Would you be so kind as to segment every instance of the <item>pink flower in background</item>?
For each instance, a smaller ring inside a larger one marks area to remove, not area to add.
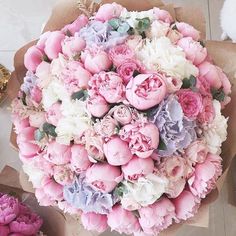
[[[154,9],[154,14],[157,20],[159,20],[169,24],[173,22],[173,19],[169,12],[165,10],[160,9],[156,7]]]
[[[9,236],[10,232],[10,230],[8,226],[6,226],[0,225],[0,228],[1,236]]]
[[[109,113],[112,117],[113,116],[114,119],[122,125],[125,125],[130,123],[132,119],[132,113],[130,108],[124,105],[119,105],[114,107],[109,111]]]
[[[46,118],[47,122],[55,126],[57,126],[57,125],[59,121],[63,116],[61,110],[60,111],[61,104],[57,102],[55,103],[49,107],[49,108],[46,113]]]
[[[35,88],[34,86],[30,92],[30,96],[33,101],[38,104],[41,102],[42,98],[42,90],[37,86],[35,86]]]
[[[107,222],[107,217],[108,216],[94,213],[82,213],[81,217],[81,221],[85,229],[92,231],[96,231],[100,233],[105,232],[108,227]]]
[[[139,221],[142,228],[145,233],[153,235],[160,232],[168,227],[172,224],[176,217],[175,212],[175,207],[171,201],[167,198],[163,197],[158,201],[150,206],[141,208],[139,211],[140,216]]]
[[[185,37],[179,40],[177,45],[183,49],[186,55],[186,58],[191,61],[194,65],[198,65],[204,61],[206,59],[207,55],[207,49],[204,47],[198,42],[194,40],[190,37]]]
[[[30,114],[29,119],[30,126],[34,127],[39,128],[46,122],[45,112],[32,112],[34,113]]]
[[[197,30],[192,26],[186,23],[182,22],[176,22],[176,26],[179,32],[185,37],[190,37],[194,40],[198,41],[200,38],[200,32]]]
[[[98,190],[107,193],[111,192],[117,185],[118,183],[122,181],[123,177],[122,173],[119,167],[112,166],[108,164],[104,163],[105,164],[95,164],[86,171],[86,182],[88,183]]]
[[[29,121],[29,119],[27,118],[22,119],[19,115],[15,114],[12,115],[12,120],[14,124],[14,128],[17,135],[18,134],[26,128],[30,126]]]
[[[128,163],[131,159],[132,158],[132,154],[129,147],[128,143],[122,140],[117,136],[113,137],[108,141],[108,142],[104,144],[103,149],[106,157],[109,164],[116,166],[124,165]]]
[[[184,190],[178,197],[172,200],[175,206],[175,210],[176,214],[178,220],[187,220],[187,219],[192,217],[196,214],[198,209],[200,205],[200,199],[195,196],[189,191],[188,190]]]
[[[82,60],[84,64],[85,69],[86,69],[93,74],[99,73],[99,72],[108,70],[111,67],[112,63],[107,53],[101,49],[97,48],[87,48],[86,50],[82,52],[81,57]]]
[[[63,39],[64,41],[65,36],[62,32],[58,31],[53,31],[49,36],[46,41],[45,44],[45,48],[44,50],[49,59],[52,59],[50,60],[57,58],[60,52],[61,53],[62,51],[62,44],[61,46]]]
[[[64,185],[68,185],[72,184],[75,178],[75,173],[70,169],[68,165],[61,165],[59,166],[54,166],[53,171],[53,176],[56,182],[64,186]]]
[[[154,163],[152,159],[150,158],[146,158],[144,159],[134,156],[127,164],[122,166],[122,171],[124,175],[124,178],[131,181],[136,180],[140,177],[142,177],[152,173],[154,169]]]
[[[34,45],[35,46],[30,47],[25,54],[24,59],[24,64],[26,68],[30,71],[35,72],[38,65],[42,62],[43,58],[43,54],[41,50]]]
[[[117,103],[122,101],[124,97],[125,93],[125,89],[122,78],[116,73],[114,72],[100,72],[100,73],[93,76],[89,82],[89,85],[91,90],[96,92],[105,98],[105,100],[109,103]]]
[[[202,163],[197,163],[195,167],[195,171],[192,176],[188,181],[189,186],[192,193],[196,196],[203,198],[205,198],[208,193],[213,189],[216,187],[216,183],[217,179],[221,176],[222,172],[222,166],[221,161],[222,163],[222,159],[219,155],[208,154],[206,160]]]
[[[45,159],[52,163],[56,165],[63,165],[69,163],[71,159],[71,150],[70,146],[57,143],[56,141],[51,141],[48,145],[47,149],[47,153],[44,156]]]
[[[215,111],[213,105],[213,101],[211,96],[207,96],[205,97],[204,97],[202,101],[203,105],[203,109],[202,110],[199,114],[197,118],[198,121],[202,124],[204,124],[212,122],[215,116]]]
[[[147,158],[151,156],[155,149],[157,149],[159,142],[159,131],[157,127],[152,123],[143,123],[145,124],[139,123],[133,123],[135,124],[130,124],[126,125],[121,129],[120,134],[121,139],[129,143],[129,147],[132,153],[136,155],[141,158]]]
[[[164,81],[163,75],[155,73],[157,74],[141,74],[131,79],[126,88],[126,96],[131,105],[140,110],[146,110],[159,104],[164,98],[166,94],[166,85]]]
[[[119,17],[121,13],[124,8],[120,5],[114,2],[112,3],[110,3],[104,4],[100,7],[95,16],[95,19],[103,22],[107,21],[113,18],[117,18]]]
[[[177,93],[178,99],[178,100],[182,108],[185,115],[186,116],[191,119],[195,119],[202,110],[203,109],[202,98],[200,94],[189,89],[182,89]]]
[[[124,209],[119,205],[113,207],[111,212],[107,215],[108,221],[109,222],[107,222],[111,229],[111,230],[115,230],[119,232],[121,234],[123,233],[128,234],[132,234],[141,230],[138,220],[133,213]]]

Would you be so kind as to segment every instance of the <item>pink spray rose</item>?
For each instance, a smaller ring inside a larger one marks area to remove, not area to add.
[[[41,50],[36,47],[38,46],[33,46],[29,48],[25,54],[24,59],[24,64],[26,68],[30,71],[35,72],[37,67],[42,62],[43,58],[43,54]]]
[[[182,22],[177,22],[176,25],[177,28],[180,33],[185,37],[190,37],[194,40],[198,41],[200,38],[200,32],[197,30],[192,26],[186,23]]]
[[[95,16],[95,19],[103,22],[107,21],[113,18],[118,18],[120,15],[123,9],[124,8],[120,5],[114,2],[112,3],[110,3],[104,4],[100,7]]]
[[[102,164],[95,164],[86,171],[86,182],[90,184],[95,188],[100,191],[107,193],[111,192],[117,185],[118,183],[122,181],[123,177],[122,173],[119,167],[112,166],[106,163]]]
[[[132,154],[136,155],[141,158],[147,158],[151,156],[155,149],[157,149],[159,142],[159,131],[157,127],[152,123],[143,123],[145,124],[139,123],[133,123],[135,124],[130,124],[126,125],[121,129],[120,133],[121,139],[129,143],[129,147],[132,153]]]
[[[122,125],[125,125],[130,123],[132,119],[132,112],[130,108],[124,105],[119,105],[114,107],[109,111],[109,113],[112,117],[113,116],[114,119]]]
[[[95,94],[95,95],[90,96],[87,101],[87,108],[89,112],[90,112],[92,116],[100,118],[101,117],[105,115],[109,110],[109,106],[105,99],[102,96],[98,95]]]
[[[32,112],[29,117],[29,120],[30,126],[34,127],[39,128],[46,122],[45,113],[46,112]]]
[[[195,119],[202,110],[203,109],[202,98],[200,94],[191,90],[192,89],[182,89],[177,93],[178,99],[178,100],[181,106],[186,117],[187,117],[190,119]]]
[[[175,210],[178,220],[186,220],[189,218],[193,217],[196,213],[200,205],[200,201],[199,198],[195,197],[190,191],[186,190],[184,190],[177,198],[173,199],[173,202],[175,206]]]
[[[57,126],[57,125],[59,121],[63,116],[61,110],[60,111],[61,104],[57,102],[55,103],[49,107],[46,113],[46,118],[47,122],[55,126]]]
[[[105,232],[108,227],[107,222],[107,216],[105,215],[98,214],[94,213],[90,212],[92,213],[82,213],[81,217],[81,221],[85,229],[89,230],[90,231],[96,231],[100,233],[101,233]]]
[[[222,172],[222,165],[221,163],[222,159],[219,155],[208,154],[207,158],[206,159],[203,163],[197,163],[195,167],[195,171],[192,176],[188,181],[191,192],[196,196],[203,198],[213,189],[216,187],[216,183],[217,179],[221,176]]]
[[[99,72],[108,70],[111,67],[112,63],[107,53],[101,49],[97,48],[87,48],[86,50],[82,52],[81,57],[82,60],[84,64],[85,69],[86,69],[93,74],[99,73]]]
[[[198,65],[204,61],[206,59],[207,55],[207,49],[204,47],[198,42],[194,40],[190,37],[184,37],[178,41],[178,46],[182,48],[184,51],[186,55],[186,58],[191,61],[194,65]]]
[[[90,167],[91,163],[88,158],[88,154],[84,146],[80,145],[73,145],[71,148],[71,154],[72,152],[71,159],[71,163],[72,171],[73,169],[76,173],[80,173],[86,170]]]
[[[173,19],[169,12],[165,10],[160,9],[156,7],[154,9],[154,14],[157,20],[159,20],[169,24],[173,22]]]
[[[73,183],[74,182],[75,174],[69,167],[68,165],[60,165],[58,166],[54,166],[53,171],[53,176],[56,182],[64,186],[65,185],[69,185]]]
[[[136,180],[140,177],[142,177],[152,173],[154,169],[154,163],[152,159],[150,158],[146,158],[144,159],[134,156],[127,164],[122,166],[122,171],[124,175],[125,179],[129,180],[131,181]]]
[[[124,165],[128,163],[131,159],[132,158],[132,154],[129,147],[128,143],[122,140],[117,136],[113,137],[108,141],[108,142],[104,144],[103,149],[106,157],[109,164],[116,166]]]
[[[44,158],[50,162],[54,163],[56,165],[63,165],[69,163],[71,159],[71,150],[70,146],[57,143],[56,141],[51,141],[48,145],[47,153],[44,156]]]
[[[134,58],[135,55],[133,50],[131,50],[127,44],[120,44],[122,45],[117,45],[114,47],[109,51],[109,55],[114,65],[117,67],[124,63],[127,60],[135,59]]]
[[[116,73],[114,72],[100,72],[100,73],[93,76],[89,82],[89,85],[92,91],[95,91],[102,96],[103,96],[108,103],[116,103],[121,102],[124,97],[125,88],[123,82],[122,78]]]
[[[111,212],[107,215],[108,221],[108,225],[110,226],[111,230],[115,230],[119,232],[120,234],[124,233],[130,235],[128,234],[132,234],[141,230],[138,220],[133,213],[124,209],[123,209],[121,205],[117,205],[113,207]]]
[[[145,233],[153,235],[156,234],[170,226],[174,221],[176,216],[175,213],[175,207],[171,201],[168,198],[164,197],[160,199],[160,200],[153,204],[147,207],[141,208],[139,211],[140,217],[139,221],[141,226]]]
[[[61,46],[63,39],[64,41],[65,35],[60,31],[53,31],[55,32],[51,32],[51,33],[47,39],[45,43],[45,52],[49,59],[52,59],[50,60],[57,58],[60,52],[61,54],[62,50],[62,44]]]
[[[19,115],[15,114],[13,114],[12,119],[13,122],[15,127],[14,126],[16,134],[19,134],[21,131],[30,126],[29,121],[29,119],[27,118],[22,119]]]
[[[86,47],[86,43],[83,39],[78,36],[73,36],[75,37],[66,37],[62,43],[62,50],[63,54],[70,58],[72,58],[76,55],[81,53],[82,50]]]
[[[131,79],[126,88],[126,96],[131,105],[140,110],[145,110],[155,106],[159,104],[164,98],[166,94],[166,85],[164,81],[163,76],[160,74],[141,74]]]
[[[8,226],[4,226],[0,225],[0,235],[3,236],[9,236],[10,230]]]

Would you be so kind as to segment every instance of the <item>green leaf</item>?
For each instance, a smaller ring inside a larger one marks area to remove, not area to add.
[[[82,99],[80,100],[85,101],[87,99],[88,95],[88,94],[87,90],[81,90],[77,92],[76,92],[71,95],[71,99],[74,100],[79,100]]]
[[[217,90],[218,89],[213,89],[215,88],[211,89],[211,91],[213,98],[219,101],[219,102],[223,102],[225,98],[226,95],[225,94],[222,88]]]
[[[195,76],[192,75],[188,78],[184,78],[182,82],[183,82],[182,87],[183,88],[188,89],[186,88],[190,88],[193,89],[196,85],[196,83],[197,81]]]
[[[135,32],[134,28],[130,27],[127,33],[130,35],[134,35],[135,33]]]
[[[122,24],[118,27],[117,32],[121,33],[122,34],[127,33],[129,31],[130,27],[127,23],[124,23]]]
[[[120,19],[116,18],[114,18],[110,20],[109,19],[108,24],[115,30],[117,30],[119,28],[120,24]]]
[[[140,19],[137,18],[136,20],[138,21],[137,28],[137,29],[140,33],[144,32],[150,27],[151,23],[150,19],[147,17]]]
[[[55,132],[56,126],[53,125],[46,122],[46,123],[43,124],[43,132],[50,136],[55,137],[57,137],[57,133]]]
[[[166,150],[167,148],[166,144],[160,139],[159,143],[158,150]]]
[[[42,131],[38,129],[34,132],[34,137],[36,141],[40,141],[45,137],[45,133]]]
[[[44,53],[42,60],[49,63],[51,62],[47,55],[45,54]]]

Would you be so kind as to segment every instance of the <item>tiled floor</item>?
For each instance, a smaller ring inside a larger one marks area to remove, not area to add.
[[[0,27],[1,31],[0,44],[0,63],[4,64],[10,69],[12,69],[12,62],[15,50],[29,41],[38,37],[42,25],[46,20],[50,13],[52,6],[58,0],[0,0],[0,7],[1,11],[0,18]],[[236,220],[236,208],[227,203],[228,195],[227,190],[233,188],[232,182],[227,182],[224,186],[219,198],[210,208],[210,224],[209,228],[199,228],[187,226],[183,227],[178,233],[177,236],[236,236],[236,228],[235,224]],[[165,0],[164,2],[173,3],[177,5],[188,4],[200,7],[203,11],[206,17],[207,35],[208,39],[219,39],[221,32],[219,25],[219,12],[223,4],[223,0]],[[7,107],[9,106],[9,101],[6,101],[0,108],[0,170],[6,164],[10,165],[18,169],[20,168],[20,163],[17,157],[17,153],[9,146],[9,135],[11,126],[10,119],[10,112]],[[114,236],[118,234],[108,232],[102,235],[105,236]]]

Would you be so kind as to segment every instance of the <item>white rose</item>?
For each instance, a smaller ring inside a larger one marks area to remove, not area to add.
[[[199,72],[197,68],[190,61],[185,58],[185,54],[181,48],[177,47],[171,43],[170,39],[166,37],[161,37],[159,38],[155,38],[151,40],[146,38],[146,42],[141,50],[136,51],[137,58],[144,62],[147,68],[147,69],[161,71],[165,72],[167,75],[175,77],[175,78],[183,80],[184,78],[188,78],[192,75],[197,76]]]

